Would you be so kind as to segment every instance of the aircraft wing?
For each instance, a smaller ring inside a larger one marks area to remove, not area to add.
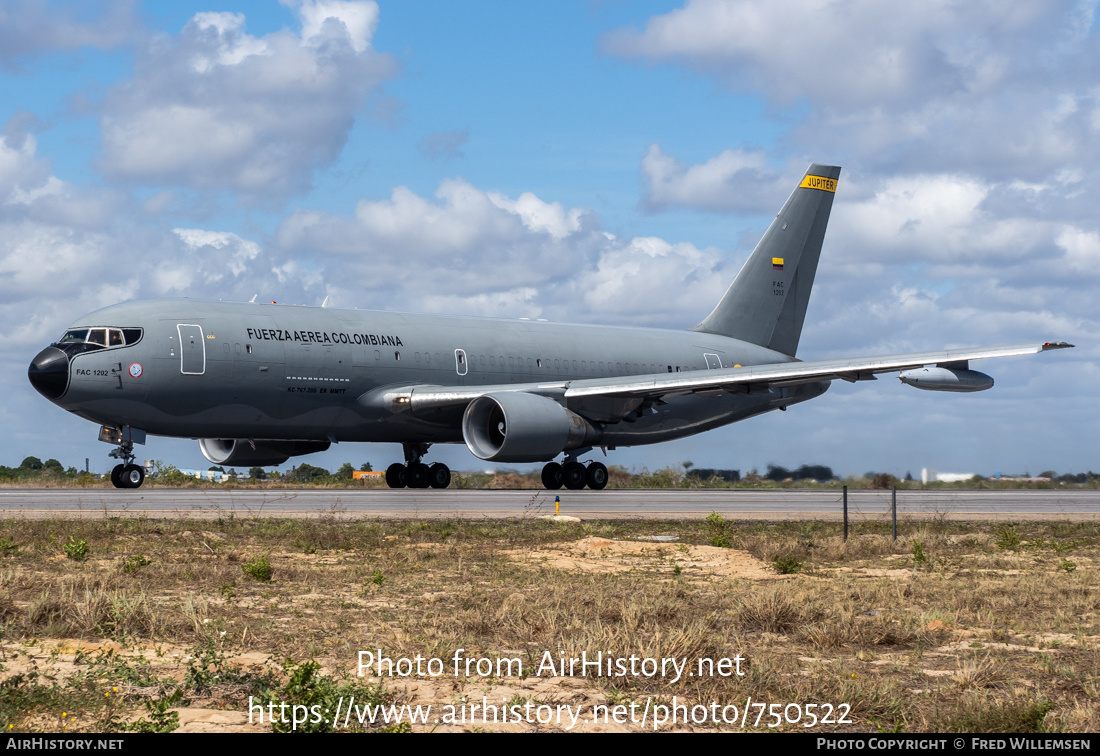
[[[690,394],[715,396],[727,393],[742,394],[779,387],[836,380],[850,381],[875,380],[876,374],[902,371],[928,365],[961,366],[969,360],[1030,354],[1073,346],[1064,342],[1048,342],[1040,344],[946,350],[907,354],[804,362],[796,361],[751,366],[603,378],[459,387],[428,385],[389,387],[376,390],[367,401],[384,406],[394,412],[411,411],[414,415],[432,411],[461,410],[471,401],[486,394],[509,392],[533,393],[556,399],[591,419],[606,421],[624,416],[643,402]]]

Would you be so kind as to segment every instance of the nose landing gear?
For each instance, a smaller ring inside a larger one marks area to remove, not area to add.
[[[112,469],[110,477],[112,484],[117,488],[138,488],[143,484],[145,476],[144,468],[134,463],[135,457],[133,450],[135,437],[131,429],[123,430],[105,427],[101,429],[100,440],[116,443],[117,448],[108,453],[110,457],[122,460],[122,464],[118,464]],[[140,438],[144,438],[143,432],[138,431]]]
[[[451,472],[445,464],[436,463],[429,466],[421,461],[430,446],[428,443],[405,443],[403,447],[406,463],[394,463],[388,467],[385,476],[387,484],[390,488],[430,488],[443,489],[449,486],[451,479]]]

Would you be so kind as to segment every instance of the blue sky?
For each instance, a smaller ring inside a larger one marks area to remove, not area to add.
[[[694,464],[743,469],[820,462],[841,472],[938,470],[977,472],[1100,469],[1096,456],[1100,242],[1093,177],[1100,154],[1100,97],[1095,2],[937,3],[902,9],[869,1],[484,3],[398,2],[60,3],[14,0],[0,9],[0,416],[9,432],[0,443],[0,464],[17,464],[26,453],[106,470],[108,446],[95,441],[95,428],[39,398],[24,378],[32,355],[89,310],[128,299],[182,296],[318,304],[328,295],[336,306],[688,328],[708,313],[810,161],[844,166],[799,356],[806,359],[1051,340],[1076,342],[1077,350],[976,365],[998,380],[990,392],[962,397],[915,391],[888,377],[872,385],[837,385],[816,401],[673,444],[617,451],[606,461],[631,467]],[[333,468],[344,461],[384,466],[400,456],[397,446],[343,446],[305,460]],[[193,441],[154,439],[141,454],[187,467],[205,465]],[[484,467],[462,446],[431,451],[457,469]]]

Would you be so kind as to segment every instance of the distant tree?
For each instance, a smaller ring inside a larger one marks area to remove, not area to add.
[[[42,464],[42,471],[51,471],[60,475],[64,474],[64,468],[58,460],[51,458]]]
[[[691,479],[703,481],[716,477],[728,482],[733,483],[739,482],[741,478],[740,470],[711,469],[707,468],[695,468],[688,471],[686,477]]]
[[[306,463],[303,463],[291,470],[284,476],[286,480],[297,482],[316,482],[329,477],[330,473],[326,469],[310,465]]]
[[[238,478],[238,474],[235,468],[231,468],[228,473],[228,477],[233,480],[235,480]]]
[[[905,482],[910,482],[914,480],[914,479],[911,473],[907,471],[905,478]]]
[[[263,480],[267,479],[267,475],[263,467],[256,466],[249,469],[249,475],[251,479],[258,480]]]
[[[224,468],[221,466],[212,466],[208,468],[208,471],[213,472],[215,471],[220,472],[225,472]]]
[[[791,471],[781,466],[768,465],[768,470],[764,477],[775,482],[780,482],[794,476]]]
[[[24,459],[20,465],[20,469],[27,470],[37,471],[42,469],[43,465],[42,461],[38,457],[29,456]]]
[[[345,462],[334,474],[335,478],[346,481],[354,478],[354,467],[349,463]]]
[[[814,479],[812,480],[825,481],[831,480],[835,477],[831,468],[823,465],[802,465],[792,476],[797,480]]]
[[[889,489],[896,484],[896,479],[891,475],[887,473],[880,473],[873,476],[872,484],[872,488],[879,489]]]
[[[1057,478],[1057,473],[1052,470],[1047,470],[1040,473],[1038,477],[1044,477],[1048,478],[1053,479]]]
[[[688,460],[683,462],[682,465],[685,469],[686,470],[690,470],[694,465],[693,461]]]
[[[371,464],[368,462],[362,465],[359,470],[363,472],[373,472]]]

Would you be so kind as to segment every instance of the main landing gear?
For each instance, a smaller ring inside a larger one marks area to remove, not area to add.
[[[111,481],[115,488],[139,488],[144,481],[145,475],[144,468],[134,463],[133,445],[132,441],[123,441],[118,444],[118,448],[110,452],[109,456],[122,460],[122,464],[116,465],[111,472]]]
[[[605,488],[608,482],[608,472],[606,466],[599,462],[590,462],[587,466],[573,458],[567,457],[563,464],[551,462],[544,466],[541,476],[544,487],[549,490],[556,490],[564,487],[571,490],[580,490],[586,486],[594,490],[601,490]]]
[[[430,488],[443,489],[449,486],[451,479],[451,472],[445,464],[436,463],[429,466],[421,461],[431,444],[426,443],[405,443],[403,447],[406,463],[394,463],[387,468],[385,478],[389,488]]]

